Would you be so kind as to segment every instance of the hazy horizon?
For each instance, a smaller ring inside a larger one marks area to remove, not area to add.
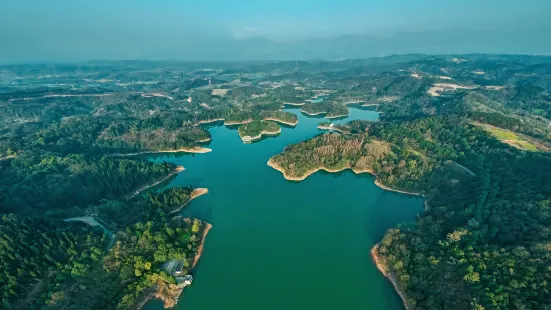
[[[331,0],[294,2],[290,0],[266,3],[255,1],[230,2],[219,0],[203,2],[167,0],[152,2],[143,0],[127,1],[115,1],[99,0],[94,2],[61,0],[47,6],[40,0],[8,1],[0,13],[0,40],[6,45],[0,52],[0,63],[85,61],[99,59],[202,60],[271,60],[363,58],[393,54],[426,53],[431,54],[460,53],[551,54],[551,43],[548,37],[551,32],[551,22],[547,17],[551,9],[551,1],[539,0],[530,1],[530,5],[519,5],[518,0],[482,1],[469,0],[453,3],[431,0],[413,2],[404,0],[383,1]]]

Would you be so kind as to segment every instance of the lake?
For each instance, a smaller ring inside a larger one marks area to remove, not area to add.
[[[375,310],[404,309],[401,300],[391,285],[377,269],[370,256],[371,247],[382,239],[385,231],[403,221],[413,221],[422,210],[423,199],[383,190],[373,184],[375,178],[368,174],[355,175],[351,170],[335,173],[318,172],[301,182],[286,181],[280,172],[266,166],[270,157],[283,151],[286,145],[311,138],[323,132],[316,128],[323,118],[305,116],[297,109],[285,109],[298,115],[299,123],[295,128],[283,127],[280,135],[251,144],[243,144],[235,128],[229,128],[221,125],[207,126],[213,138],[209,146],[214,152],[203,154],[176,154],[147,157],[153,162],[167,161],[183,166],[187,169],[155,189],[189,185],[208,188],[210,193],[196,199],[182,211],[183,215],[199,218],[212,224],[213,228],[207,237],[203,254],[195,271],[193,284],[185,289],[175,309],[198,310],[222,309],[226,310],[317,309],[350,309]],[[377,120],[377,112],[351,107],[349,117],[332,121],[339,125],[356,119]],[[145,305],[146,310],[163,309],[160,301],[154,300]]]

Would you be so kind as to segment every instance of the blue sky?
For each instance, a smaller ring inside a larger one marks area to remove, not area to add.
[[[253,1],[225,0],[196,1],[184,0],[56,0],[52,1],[36,0],[0,0],[0,40],[5,47],[0,50],[0,62],[58,57],[62,58],[104,57],[121,58],[139,56],[136,50],[146,45],[156,45],[167,49],[185,44],[190,45],[197,41],[263,37],[281,42],[349,35],[367,34],[384,37],[398,33],[422,31],[444,31],[457,28],[491,30],[499,29],[534,28],[550,30],[551,0],[389,0],[257,0]],[[143,48],[145,56],[152,55],[152,48]]]

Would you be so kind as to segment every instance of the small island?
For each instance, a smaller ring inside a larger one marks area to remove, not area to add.
[[[263,135],[278,135],[281,131],[281,127],[276,123],[270,121],[256,120],[249,123],[242,125],[238,130],[240,136],[244,143],[249,143],[261,139]]]

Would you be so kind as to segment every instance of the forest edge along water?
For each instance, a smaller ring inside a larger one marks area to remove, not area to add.
[[[305,172],[303,176],[299,177],[288,176],[284,169],[276,163],[270,159],[266,164],[276,170],[280,171],[285,179],[292,181],[300,181],[304,180],[313,174],[321,170],[332,173],[340,172],[346,170],[352,170],[355,174],[368,173],[372,175],[376,178],[374,182],[379,188],[389,191],[410,195],[423,195],[420,193],[414,192],[401,190],[392,188],[384,185],[378,181],[377,176],[372,169],[357,170],[349,166],[338,169],[332,169],[322,166]]]
[[[404,309],[398,294],[373,263],[371,251],[387,229],[394,227],[401,222],[414,220],[416,214],[422,210],[422,200],[411,196],[398,194],[379,189],[374,183],[374,177],[366,174],[357,175],[347,170],[331,174],[324,172],[314,173],[302,182],[289,181],[265,164],[268,159],[281,152],[286,146],[312,138],[322,133],[317,127],[324,119],[301,114],[297,108],[285,109],[298,115],[299,122],[295,128],[283,127],[278,137],[268,137],[251,144],[243,144],[236,129],[218,124],[205,125],[211,133],[212,139],[208,146],[213,152],[202,154],[153,154],[147,157],[150,161],[159,162],[167,161],[186,167],[186,171],[153,189],[157,190],[184,185],[209,188],[209,194],[197,199],[180,211],[180,215],[200,218],[214,227],[201,247],[202,257],[193,270],[194,283],[186,289],[185,297],[180,298],[174,309],[280,309],[284,307],[291,309],[305,308],[332,309],[341,304],[350,309]],[[350,107],[350,115],[344,119],[335,120],[334,124],[343,124],[356,119],[376,120],[377,112]],[[143,307],[150,310],[162,308],[162,302],[152,299]],[[328,291],[321,300],[319,291]]]
[[[388,267],[387,263],[384,260],[379,254],[380,245],[376,244],[371,251],[371,255],[375,264],[379,270],[392,284],[394,288],[402,300],[406,310],[410,310],[411,308],[408,301],[404,291],[400,286],[393,273]]]

